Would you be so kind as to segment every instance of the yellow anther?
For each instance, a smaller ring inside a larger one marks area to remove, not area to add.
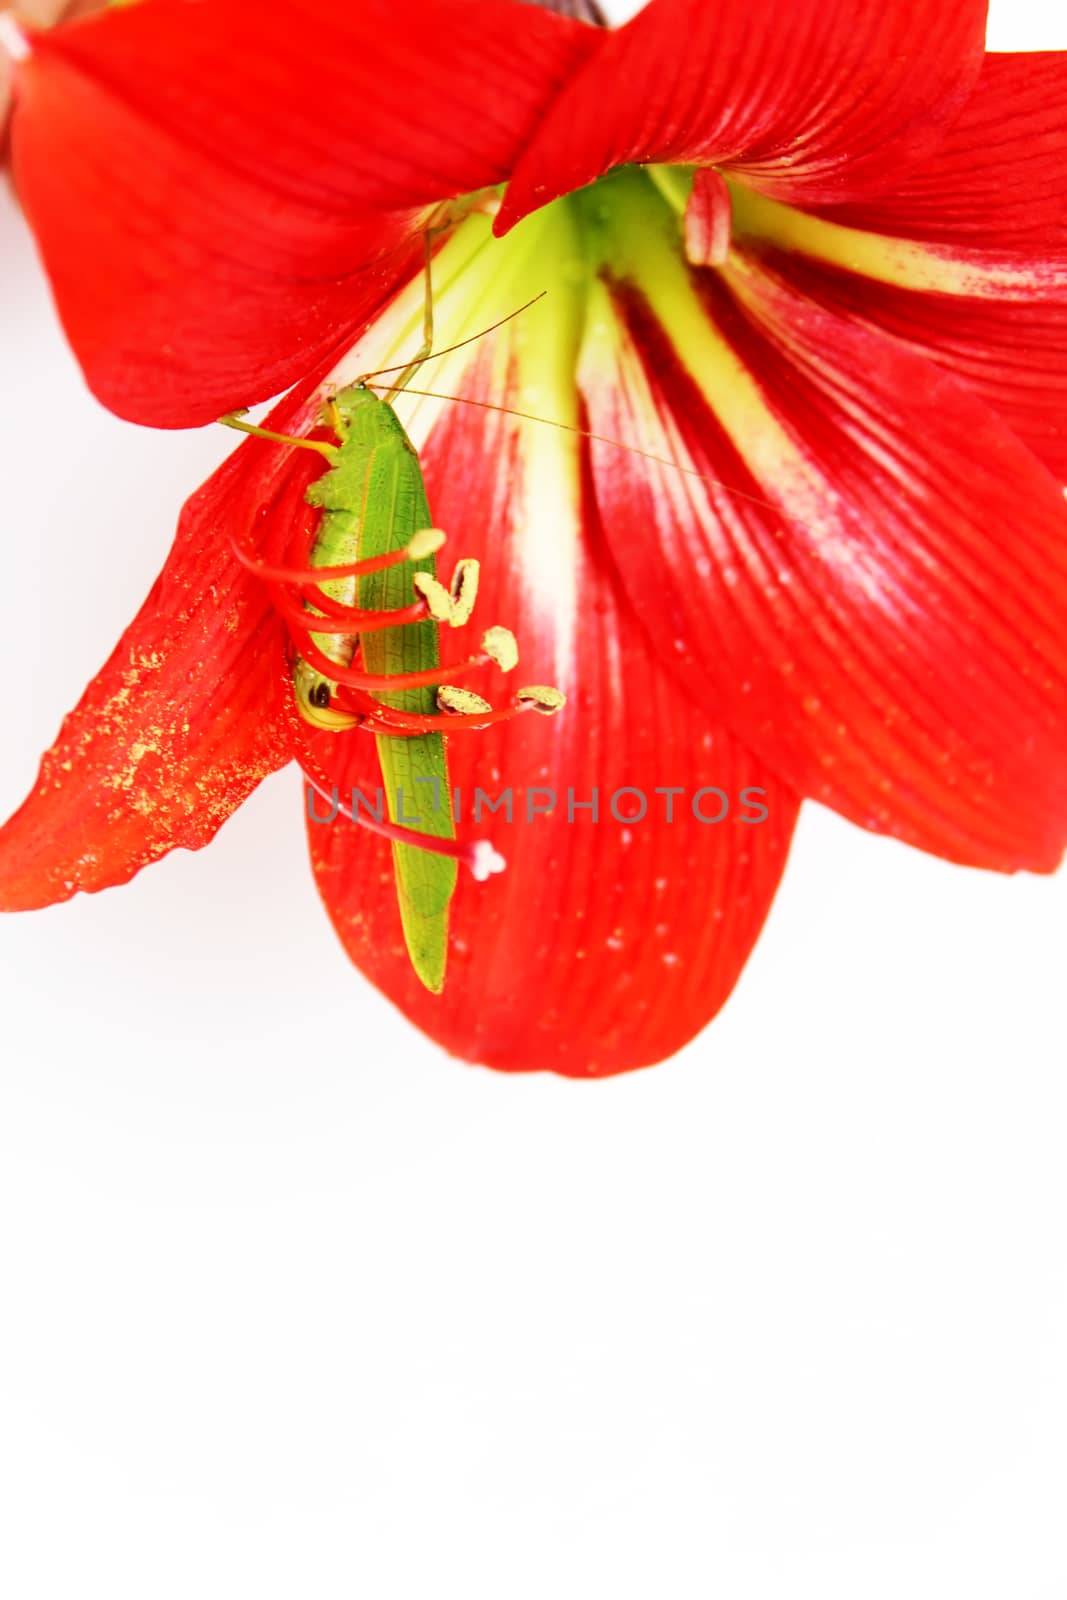
[[[446,541],[446,535],[443,530],[431,527],[417,531],[412,537],[406,548],[407,559],[417,561],[427,558],[440,550]]]
[[[425,601],[431,616],[436,622],[452,622],[454,602],[447,589],[432,574],[419,572],[415,574],[412,581],[415,589]]]
[[[450,620],[452,627],[463,626],[470,618],[477,598],[479,574],[479,562],[472,558],[466,558],[457,562],[453,575],[451,591],[452,609]]]
[[[490,712],[493,708],[484,698],[465,688],[449,685],[441,685],[438,689],[436,698],[438,707],[442,712],[464,715],[472,715]]]
[[[529,703],[542,714],[551,715],[561,709],[566,703],[566,697],[557,687],[537,685],[524,687],[518,690],[516,696],[517,701]]]
[[[519,657],[517,643],[512,631],[500,626],[493,626],[484,633],[482,640],[482,649],[503,673],[510,671],[517,665]]]

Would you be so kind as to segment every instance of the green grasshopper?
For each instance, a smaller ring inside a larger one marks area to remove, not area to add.
[[[427,234],[424,343],[384,398],[367,385],[378,373],[368,373],[327,401],[323,415],[340,441],[338,445],[274,434],[229,416],[220,420],[244,432],[322,453],[331,468],[307,490],[307,501],[324,512],[305,572],[254,565],[264,575],[314,582],[299,613],[288,603],[285,615],[303,631],[293,669],[294,695],[299,712],[311,726],[340,733],[357,728],[374,731],[391,824],[376,826],[391,837],[399,907],[407,950],[418,978],[435,994],[443,989],[447,956],[449,908],[456,885],[458,858],[465,858],[477,877],[504,865],[493,851],[476,858],[456,844],[445,741],[440,729],[450,723],[478,727],[529,708],[551,714],[564,702],[557,689],[520,689],[513,710],[498,712],[465,689],[440,685],[439,623],[461,626],[471,614],[477,585],[477,562],[458,562],[450,592],[437,580],[434,556],[445,536],[433,528],[418,456],[391,403],[433,351],[433,328],[430,238]],[[514,639],[506,629],[490,628],[483,637],[481,653],[460,668],[460,673],[491,660],[507,671],[518,661]],[[358,648],[363,671],[351,667]],[[392,678],[400,680],[395,691],[384,687]]]

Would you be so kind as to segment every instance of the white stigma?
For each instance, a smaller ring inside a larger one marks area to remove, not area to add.
[[[485,882],[490,876],[503,872],[506,868],[506,860],[488,840],[480,839],[472,843],[466,860],[474,879],[479,882]]]

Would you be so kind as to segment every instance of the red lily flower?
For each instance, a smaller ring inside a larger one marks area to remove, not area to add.
[[[143,0],[142,5],[40,37],[20,71],[14,133],[16,180],[43,249],[64,324],[96,393],[121,414],[167,427],[195,424],[303,380],[270,425],[307,432],[321,385],[411,353],[418,286],[410,281],[426,226],[451,224],[436,262],[441,327],[458,340],[547,287],[549,299],[436,369],[433,388],[536,414],[637,446],[644,454],[496,412],[420,400],[410,418],[436,520],[485,565],[488,609],[521,636],[526,676],[567,690],[571,713],[453,740],[453,781],[467,794],[513,781],[566,791],[764,789],[767,821],[710,825],[664,802],[630,825],[558,813],[517,829],[495,816],[486,830],[512,862],[503,879],[460,888],[452,969],[442,998],[427,997],[407,972],[384,847],[351,827],[310,825],[318,883],[349,953],[419,1024],[457,1053],[505,1067],[609,1072],[656,1060],[691,1037],[728,995],[773,896],[801,795],[947,859],[999,870],[1053,870],[1067,838],[1067,512],[1062,498],[1067,64],[1060,55],[983,57],[981,0],[800,0],[785,13],[770,0],[657,0],[615,33],[504,0],[410,0],[401,35],[393,7],[284,0],[260,8],[254,34],[234,1]],[[168,848],[202,844],[261,777],[297,752],[319,762],[341,789],[374,784],[370,740],[308,732],[293,715],[283,622],[230,549],[233,535],[273,561],[307,543],[311,466],[280,446],[250,440],[186,507],[174,552],[147,604],[47,755],[38,788],[0,836],[0,886],[11,909],[122,881]]]

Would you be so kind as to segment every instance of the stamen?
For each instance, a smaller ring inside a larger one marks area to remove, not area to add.
[[[415,532],[406,548],[407,558],[412,561],[422,560],[437,553],[445,543],[448,536],[440,529],[431,527]]]
[[[312,636],[305,641],[298,641],[298,648],[309,664],[321,675],[340,685],[377,694],[438,685],[444,669],[453,677],[465,676],[487,665],[491,657],[486,653],[480,653],[445,669],[438,667],[405,673],[376,673],[366,672],[327,657],[316,645]],[[308,630],[311,636],[320,631],[330,632],[313,627]],[[455,694],[469,693],[456,689]],[[479,696],[470,696],[475,701]]]
[[[565,705],[566,697],[557,687],[540,685],[523,687],[516,692],[516,701],[530,706],[544,715],[553,715]]]
[[[565,704],[565,696],[553,686],[527,686],[519,690],[512,705],[497,709],[480,695],[452,683],[440,684],[442,669],[456,679],[492,662],[504,673],[515,669],[519,651],[512,631],[496,625],[483,632],[480,652],[459,664],[404,673],[370,673],[352,664],[362,634],[397,628],[429,618],[456,628],[470,620],[478,594],[480,562],[469,557],[456,562],[449,590],[429,572],[413,573],[412,586],[420,598],[410,605],[390,610],[371,610],[344,603],[324,591],[324,585],[360,577],[433,555],[445,544],[445,532],[434,527],[417,530],[405,546],[387,554],[335,566],[301,567],[265,562],[231,540],[236,559],[268,584],[275,607],[288,627],[294,644],[293,678],[298,712],[313,727],[336,732],[358,730],[408,739],[439,730],[476,731],[531,711],[550,716]],[[437,714],[406,712],[376,697],[422,687],[436,687]],[[477,860],[501,861],[490,848],[467,862],[477,877],[501,866],[480,867]],[[424,844],[425,835],[417,834],[420,846],[464,859],[462,846],[450,851],[442,843]],[[338,661],[319,645],[319,639],[344,641]],[[408,830],[389,824],[377,830],[406,840]],[[313,591],[296,600],[286,590]]]
[[[327,609],[328,596],[316,597],[310,603],[317,608],[321,606],[326,614],[320,618],[315,612],[293,604],[280,592],[273,597],[276,609],[292,627],[307,633],[344,636],[384,630],[395,626],[424,620],[428,614],[425,604],[421,601],[397,610],[363,610],[332,601]]]
[[[314,671],[333,685],[341,685],[349,692],[355,707],[361,714],[374,714],[379,708],[379,702],[372,698],[365,684],[359,681],[364,675],[340,661],[336,661],[321,651],[309,634],[307,639],[298,642],[298,647],[303,658]]]
[[[412,561],[420,560],[440,549],[446,537],[440,529],[425,529],[415,534],[409,544],[397,550],[344,565],[301,568],[270,564],[244,550],[235,539],[230,542],[237,558],[246,569],[267,581],[305,587],[317,587],[325,582],[366,576]],[[427,538],[433,541],[427,546]]]
[[[295,604],[282,586],[272,584],[268,586],[275,604],[287,606],[298,618],[300,627],[305,615],[312,614],[305,610],[305,606],[314,606],[316,616],[320,611],[323,615],[347,622],[354,618],[358,609],[335,599],[324,592],[310,593],[303,597],[304,604]],[[353,632],[356,625],[352,620]]]
[[[473,715],[479,713],[491,712],[493,708],[490,702],[471,691],[451,685],[447,684],[439,686],[436,698],[437,704],[442,711],[462,715]]]
[[[448,623],[452,622],[453,608],[452,597],[442,584],[429,573],[418,572],[413,576],[413,586],[422,597],[431,616],[436,622]]]
[[[437,703],[444,708],[440,714],[407,713],[375,702],[373,710],[360,725],[364,730],[409,737],[439,729],[451,732],[478,731],[496,723],[506,722],[532,710],[544,715],[552,715],[565,704],[565,696],[557,689],[547,686],[536,686],[518,691],[515,702],[509,707],[494,709],[478,695],[446,683],[438,690]]]
[[[470,618],[477,598],[480,567],[478,561],[472,558],[466,558],[458,561],[453,574],[451,588],[451,614],[448,620],[453,627],[463,626]]]
[[[517,644],[514,634],[506,628],[494,625],[483,634],[482,643],[482,650],[498,667],[503,672],[509,672],[517,665],[519,657]]]

